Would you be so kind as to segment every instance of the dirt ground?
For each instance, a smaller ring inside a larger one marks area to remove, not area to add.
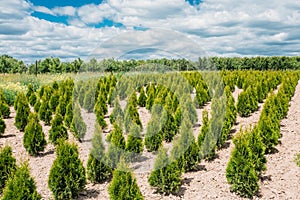
[[[291,101],[288,115],[286,119],[282,120],[281,127],[282,138],[280,140],[280,144],[276,147],[278,151],[275,154],[267,155],[267,168],[260,183],[260,196],[253,199],[300,199],[300,167],[297,167],[294,161],[295,154],[300,152],[300,84],[298,84],[295,95]],[[147,180],[155,160],[155,155],[144,151],[143,155],[146,159],[144,161],[131,165],[136,169],[134,173],[141,191],[145,199],[157,200],[164,199],[243,199],[230,192],[230,187],[226,181],[225,172],[234,144],[228,139],[226,147],[217,151],[217,158],[210,162],[202,161],[198,166],[198,170],[191,172],[182,175],[183,182],[178,195],[174,195],[164,196],[155,192],[149,185]],[[9,119],[4,119],[7,126],[4,136],[0,138],[0,146],[9,145],[13,148],[13,153],[19,163],[28,160],[31,171],[31,175],[35,179],[38,192],[42,195],[43,199],[53,199],[47,185],[48,177],[51,166],[56,156],[54,146],[49,144],[41,155],[34,157],[29,156],[25,150],[22,142],[24,133],[17,130],[14,124],[15,111],[11,107],[11,114]],[[95,115],[82,111],[83,118],[88,127],[86,136],[82,143],[77,142],[69,133],[70,140],[78,144],[81,159],[86,167],[92,137],[94,130]],[[108,183],[100,184],[94,184],[88,183],[85,191],[81,193],[78,199],[109,199],[108,192]],[[243,127],[247,127],[253,124],[257,123],[263,104],[260,104],[259,110],[247,118],[237,117],[237,123],[232,130],[232,135]],[[151,117],[150,113],[144,108],[139,108],[140,117],[145,131],[147,123]],[[210,110],[210,103],[202,109],[197,109],[199,119],[194,128],[194,134],[197,138],[201,125],[201,117],[203,109]],[[50,126],[42,126],[47,139]],[[241,90],[236,88],[233,95],[236,100]],[[110,124],[103,134],[106,135],[112,128]],[[170,149],[171,144],[164,145]],[[109,108],[109,114],[113,109]],[[107,122],[110,120],[106,117]]]

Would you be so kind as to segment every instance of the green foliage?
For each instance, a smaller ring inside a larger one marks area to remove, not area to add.
[[[41,195],[37,192],[34,180],[30,175],[30,170],[29,172],[28,164],[22,164],[22,166],[18,167],[17,168],[13,176],[9,178],[4,189],[3,193],[2,200],[10,200],[14,199],[17,200],[28,199],[33,200],[37,200],[41,199]]]
[[[46,99],[43,99],[39,110],[38,112],[39,116],[39,119],[45,122],[45,125],[50,125],[50,123],[52,119],[52,112],[50,108],[49,103]]]
[[[55,118],[52,121],[52,125],[50,130],[49,131],[49,139],[52,144],[57,145],[60,139],[68,140],[68,133],[66,128],[63,124],[63,118],[60,114],[56,114]]]
[[[6,125],[4,120],[0,117],[0,138],[1,136],[1,135],[5,133]]]
[[[57,107],[60,102],[59,103],[60,98],[60,94],[57,92],[56,92],[52,94],[49,102],[49,106],[52,112],[54,113]]]
[[[131,171],[129,171],[129,167],[127,166],[123,160],[121,160],[121,161],[118,165],[117,169],[113,172],[113,177],[108,189],[110,199],[115,200],[132,200],[132,199],[136,200],[140,200],[144,199],[137,184],[136,180],[133,175]]]
[[[173,148],[171,152],[171,158],[174,162],[176,159],[179,169],[183,171],[190,171],[194,169],[198,163],[199,159],[199,148],[196,142],[194,137],[191,123],[187,120],[188,118],[186,113],[185,112],[184,120],[180,129],[180,136],[176,142],[174,144]]]
[[[24,94],[20,96],[19,97],[18,102],[16,107],[17,107],[15,119],[15,125],[19,131],[24,131],[25,128],[28,122],[28,118],[30,111],[30,109],[28,103]]]
[[[83,104],[83,108],[85,108],[89,113],[93,112],[95,103],[95,89],[94,87],[90,87],[86,92],[84,97]]]
[[[150,174],[148,181],[150,185],[158,190],[159,192],[167,194],[174,193],[178,193],[181,180],[180,175],[181,177],[181,174],[180,170],[178,167],[176,162],[169,162],[169,159],[167,153],[167,149],[163,148],[160,148],[154,165],[154,169]]]
[[[106,98],[104,94],[100,93],[98,96],[96,103],[94,107],[94,111],[96,115],[97,121],[102,128],[105,128],[107,125],[106,121],[104,119],[105,114],[107,114],[108,110],[106,103]]]
[[[39,99],[37,99],[36,103],[34,105],[34,112],[39,113],[40,107],[41,107],[41,103]]]
[[[116,98],[114,101],[114,108],[109,118],[111,124],[116,123],[120,126],[122,126],[123,121],[124,117],[124,114],[119,102],[119,98]]]
[[[255,164],[253,162],[253,153],[249,144],[249,140],[248,142],[246,133],[242,133],[234,139],[235,147],[232,152],[231,157],[227,166],[226,171],[226,177],[229,184],[231,184],[231,191],[235,192],[239,195],[244,197],[251,198],[255,195],[259,188],[258,181],[258,174],[255,168]]]
[[[73,118],[73,102],[71,102],[67,105],[66,109],[66,113],[64,119],[65,124],[69,129],[71,126],[71,125]]]
[[[208,88],[205,82],[201,81],[200,81],[195,88],[196,90],[196,99],[199,107],[201,107],[205,105],[205,103],[206,103],[210,100],[210,96],[209,93]]]
[[[252,87],[249,87],[245,90],[247,91],[244,91],[238,96],[237,109],[238,112],[241,117],[249,117],[251,113],[257,110],[258,108],[258,101],[256,89]]]
[[[59,102],[56,109],[56,113],[58,113],[62,115],[64,117],[66,113],[66,109],[67,103],[68,103],[65,95],[61,96],[60,95]]]
[[[0,193],[2,193],[2,190],[5,186],[7,180],[14,172],[17,166],[16,165],[16,159],[13,157],[12,152],[12,148],[8,146],[6,146],[0,149]]]
[[[148,123],[146,132],[145,137],[145,147],[146,147],[148,151],[153,152],[153,151],[157,151],[162,144],[163,138],[159,118],[151,118],[149,122]]]
[[[125,127],[125,131],[128,132],[129,132],[130,127],[131,123],[135,123],[140,126],[141,129],[142,127],[142,125],[137,108],[134,102],[134,100],[132,100],[128,102],[125,109],[124,123]]]
[[[29,119],[28,123],[25,128],[25,132],[23,138],[23,143],[24,147],[27,151],[29,154],[34,156],[38,154],[40,152],[44,150],[47,143],[46,144],[45,136],[42,130],[42,126],[39,123],[38,115],[34,113],[32,113],[29,115]]]
[[[112,131],[107,137],[107,138],[110,142],[110,146],[109,144],[107,155],[110,167],[115,168],[121,157],[125,152],[126,144],[125,139],[123,135],[122,130],[117,124],[114,124],[114,127]]]
[[[37,100],[37,97],[34,92],[29,98],[29,102],[31,106],[34,106],[36,104]]]
[[[0,100],[0,117],[2,116],[4,118],[9,118],[10,113],[10,109],[8,104],[7,104],[3,101]]]
[[[75,144],[71,144],[65,141],[60,141],[56,149],[56,158],[51,168],[48,181],[48,185],[55,199],[61,199],[63,200],[68,199],[72,199],[78,196],[79,192],[83,190],[86,184],[85,170],[82,162],[79,158],[78,148]]]
[[[141,86],[139,93],[140,91],[140,94],[138,100],[138,105],[141,107],[145,107],[146,105],[147,98],[145,94],[144,88],[142,87]]]
[[[142,139],[140,127],[134,123],[132,123],[130,129],[127,140],[126,146],[126,150],[129,155],[129,158],[130,160],[135,158],[143,152],[143,139]]]
[[[73,112],[73,117],[71,125],[71,130],[75,137],[76,138],[77,138],[80,142],[82,138],[83,140],[86,133],[86,125],[81,115],[81,111],[78,103],[75,103],[74,110],[73,108],[74,114]]]
[[[166,142],[171,142],[176,134],[177,132],[177,128],[176,123],[172,115],[169,111],[165,110],[164,110],[162,114],[162,121],[165,121],[164,125],[163,123],[162,131],[163,137]]]
[[[112,170],[108,165],[107,160],[104,153],[105,149],[102,139],[102,134],[103,134],[100,126],[96,123],[95,125],[95,129],[92,141],[92,147],[89,156],[87,166],[87,176],[90,181],[94,183],[102,183],[105,181],[109,180],[112,174]]]

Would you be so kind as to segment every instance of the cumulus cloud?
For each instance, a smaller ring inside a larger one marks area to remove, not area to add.
[[[277,0],[270,0],[262,1],[256,0],[250,1],[242,0],[238,1],[230,0],[205,0],[198,5],[193,5],[183,0],[145,0],[141,1],[135,0],[108,0],[98,5],[90,4],[77,8],[71,6],[48,8],[36,5],[24,0],[0,1],[0,7],[5,8],[0,11],[0,54],[6,53],[30,62],[36,59],[52,56],[56,56],[66,59],[72,59],[78,57],[89,59],[93,56],[102,57],[128,58],[131,56],[137,58],[147,58],[159,56],[184,57],[193,59],[198,56],[210,55],[231,56],[280,55],[299,55],[300,43],[300,2],[292,0],[281,1]],[[31,16],[32,11],[40,12],[55,16],[66,16],[68,25],[47,21]],[[113,27],[93,28],[92,26],[103,22],[105,18],[124,25],[122,28]],[[133,27],[144,27],[146,30],[138,30]]]

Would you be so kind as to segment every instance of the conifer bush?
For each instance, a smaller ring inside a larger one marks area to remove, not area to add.
[[[138,105],[141,107],[145,107],[146,105],[147,98],[143,87],[141,87],[139,93],[140,91],[140,94],[138,100]]]
[[[10,109],[8,104],[5,102],[0,100],[0,118],[2,115],[2,118],[9,118],[10,113]]]
[[[49,106],[51,110],[52,113],[54,113],[59,103],[60,95],[58,92],[56,92],[52,94],[50,99],[49,102]]]
[[[34,156],[38,154],[40,152],[44,150],[47,143],[45,139],[45,136],[42,130],[42,126],[39,123],[38,115],[34,113],[31,113],[29,116],[29,120],[27,125],[25,128],[25,132],[23,138],[23,143],[24,147],[27,151],[29,154]]]
[[[28,118],[30,111],[30,109],[27,101],[25,97],[25,95],[21,95],[23,96],[19,98],[17,105],[17,107],[15,119],[15,125],[19,131],[24,131],[25,128],[28,122]]]
[[[0,117],[0,138],[1,136],[1,135],[5,133],[6,125],[4,120]]]
[[[29,103],[32,107],[33,106],[36,104],[38,98],[37,97],[35,93],[33,93],[29,98]]]
[[[41,195],[37,193],[36,186],[34,180],[30,175],[30,172],[27,164],[26,163],[21,165],[21,166],[16,168],[16,170],[13,175],[9,178],[3,191],[2,200],[22,199],[39,200],[41,199]]]
[[[124,115],[123,111],[119,102],[119,98],[116,98],[114,101],[114,107],[112,112],[109,118],[111,124],[116,123],[120,126],[122,126],[123,118],[124,120]]]
[[[147,150],[151,152],[156,151],[157,151],[162,144],[163,139],[163,135],[161,129],[159,118],[151,118],[149,122],[148,123],[146,132],[145,137],[145,146]]]
[[[258,181],[259,181],[258,176],[259,175],[256,170],[255,165],[253,162],[253,153],[249,145],[249,141],[247,139],[247,135],[242,132],[233,140],[235,145],[234,149],[231,154],[231,157],[227,166],[226,171],[226,177],[229,184],[231,184],[231,191],[235,192],[239,195],[243,197],[252,198],[257,192],[259,188]]]
[[[87,177],[91,182],[96,183],[102,183],[110,179],[110,178],[112,174],[112,169],[109,167],[105,153],[105,148],[102,139],[102,134],[103,134],[100,126],[96,123],[95,124],[95,129],[92,141],[92,148],[91,148],[88,160],[87,167]]]
[[[131,160],[134,159],[143,152],[143,139],[142,139],[140,127],[134,123],[132,123],[130,129],[127,140],[126,146],[126,150],[129,155],[129,159]]]
[[[86,133],[86,125],[81,115],[81,111],[78,103],[76,103],[73,110],[74,111],[73,116],[73,118],[71,126],[71,130],[75,137],[76,138],[80,141],[83,139]]]
[[[67,140],[68,138],[68,133],[66,128],[63,123],[63,118],[60,114],[56,114],[55,118],[52,121],[52,125],[50,130],[49,131],[49,141],[55,145],[57,145],[60,139]]]
[[[44,98],[41,104],[38,112],[39,116],[39,118],[40,120],[45,122],[45,125],[50,125],[51,119],[52,121],[52,112],[49,105],[49,102]]]
[[[151,186],[155,188],[160,192],[165,194],[176,193],[179,191],[179,188],[181,180],[180,175],[181,177],[181,173],[176,162],[170,162],[167,154],[167,150],[164,148],[160,148],[154,165],[154,169],[150,174],[148,181]]]
[[[69,103],[66,108],[66,114],[64,118],[64,122],[67,127],[70,128],[71,126],[71,125],[73,118],[73,103],[72,101],[70,102]]]
[[[162,114],[162,118],[164,119],[165,123],[163,124],[162,131],[164,139],[167,142],[171,142],[176,134],[177,132],[177,128],[176,123],[172,115],[169,111],[165,110],[164,110]]]
[[[41,107],[41,103],[39,99],[37,99],[35,104],[34,105],[34,112],[39,113],[40,107]]]
[[[135,178],[133,174],[128,167],[123,159],[122,159],[117,168],[115,169],[113,173],[113,177],[108,189],[110,199],[115,200],[132,200],[132,199],[136,200],[140,200],[144,199],[138,186]]]
[[[12,149],[10,146],[6,146],[0,149],[0,193],[2,193],[2,191],[6,184],[6,182],[11,175],[15,172],[17,166],[16,165],[16,160],[13,156],[12,153]]]
[[[60,114],[64,117],[66,113],[66,108],[68,101],[67,103],[66,96],[64,95],[62,96],[60,96],[58,105],[57,106],[55,111]]]
[[[48,185],[55,199],[59,199],[63,200],[76,198],[78,195],[84,188],[86,184],[86,180],[85,169],[82,162],[79,158],[78,147],[74,144],[70,144],[69,142],[61,140],[58,145],[56,149],[56,158],[51,168],[48,181]]]
[[[89,113],[93,112],[95,103],[95,89],[94,87],[90,87],[86,92],[84,97],[83,104],[83,109],[84,107],[87,111]]]

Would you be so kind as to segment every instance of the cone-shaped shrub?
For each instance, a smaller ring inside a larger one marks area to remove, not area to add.
[[[27,101],[24,94],[18,101],[16,113],[15,120],[15,125],[19,131],[24,131],[25,127],[26,126],[28,122],[28,118],[30,111],[30,109]]]
[[[134,123],[132,123],[130,129],[126,145],[126,150],[129,155],[129,159],[131,160],[135,158],[143,152],[143,139],[142,139],[140,127]]]
[[[50,125],[50,123],[52,119],[52,112],[50,108],[48,100],[44,99],[43,100],[40,107],[38,114],[39,114],[39,119],[45,122],[45,125]]]
[[[130,104],[127,104],[125,110],[126,108],[125,113],[124,119],[125,131],[128,132],[129,132],[130,126],[131,123],[135,123],[141,127],[139,128],[142,128],[142,124],[140,118],[139,119],[139,114],[136,106],[134,106],[134,103],[127,102]]]
[[[234,140],[235,147],[231,154],[231,157],[227,166],[226,171],[226,177],[229,184],[231,184],[231,191],[235,192],[239,195],[245,197],[252,198],[259,189],[258,180],[258,174],[256,170],[252,159],[254,155],[249,146],[249,142],[245,133],[241,132]]]
[[[12,152],[12,148],[8,146],[6,146],[0,150],[0,193],[2,193],[2,191],[5,186],[7,180],[14,172],[17,166],[16,165],[16,159],[13,157]]]
[[[126,144],[125,139],[123,135],[122,130],[117,124],[114,124],[114,127],[112,131],[107,137],[107,138],[110,142],[110,144],[108,148],[107,157],[108,157],[109,165],[111,168],[115,168],[117,165],[122,155],[124,155],[125,151]]]
[[[38,200],[41,199],[41,195],[37,193],[36,186],[34,180],[30,175],[30,170],[29,172],[28,164],[24,163],[26,164],[22,164],[22,166],[18,167],[17,168],[14,174],[11,178],[9,178],[3,191],[3,195],[1,199],[3,200],[22,199]]]
[[[174,136],[175,136],[177,132],[177,128],[176,123],[172,115],[169,111],[165,110],[164,110],[162,114],[163,121],[165,121],[164,125],[163,123],[162,131],[164,139],[166,142],[170,142],[172,141]]]
[[[112,174],[112,170],[109,166],[105,155],[105,148],[102,139],[102,134],[103,134],[100,126],[96,123],[95,124],[95,129],[92,141],[92,148],[91,148],[88,160],[87,167],[87,176],[90,181],[94,183],[102,183],[105,181],[109,180]]]
[[[25,128],[25,133],[23,137],[23,143],[24,147],[27,151],[29,154],[34,156],[45,149],[46,143],[45,136],[42,130],[42,126],[39,123],[38,115],[34,113],[31,113],[29,116],[29,120],[27,125]]]
[[[186,120],[188,118],[186,113],[184,119],[184,120],[180,129],[180,136],[178,140],[175,143],[171,152],[171,158],[173,161],[177,161],[178,166],[180,170],[185,171],[189,171],[195,169],[196,165],[198,164],[199,158],[199,148],[195,140],[192,129],[192,126],[190,122]]]
[[[151,119],[148,123],[146,132],[145,137],[145,147],[146,147],[148,151],[152,152],[153,151],[157,151],[162,144],[163,138],[162,132],[161,129],[160,122],[158,117],[154,118],[151,118]]]
[[[35,105],[37,101],[37,97],[35,93],[33,93],[29,98],[29,103],[32,107],[33,106]]]
[[[123,159],[121,159],[121,161],[118,165],[117,169],[113,172],[113,177],[108,189],[109,193],[110,199],[115,200],[140,200],[144,199],[137,184],[136,180],[129,168]]]
[[[61,115],[60,114],[56,114],[55,118],[52,121],[52,125],[50,130],[49,131],[49,141],[55,145],[57,145],[60,138],[61,139],[68,140],[68,133],[66,128],[63,124],[63,119]]]
[[[2,134],[4,134],[6,127],[5,121],[0,117],[0,138]]]
[[[202,124],[199,135],[198,136],[198,146],[201,147],[208,131],[209,125],[208,112],[206,109],[202,111]]]
[[[158,153],[158,155],[155,162],[154,169],[150,174],[148,181],[150,185],[158,190],[159,192],[167,194],[173,193],[177,193],[178,192],[181,180],[180,175],[181,177],[181,173],[176,162],[169,162],[168,156],[167,154],[167,150],[163,148],[161,148]]]
[[[123,122],[124,116],[124,115],[123,111],[119,102],[119,98],[116,98],[114,101],[114,107],[112,112],[109,118],[111,123],[112,124],[116,122],[119,126],[123,125],[119,123]]]
[[[60,95],[58,92],[56,92],[52,94],[50,99],[49,102],[49,106],[52,112],[54,113],[59,103]]]
[[[148,87],[150,87],[149,90],[148,94],[147,92],[146,108],[146,109],[150,110],[151,109],[154,102],[155,96],[155,91],[154,89],[150,89],[151,88],[155,87],[153,86],[154,87],[150,86]]]
[[[87,92],[86,92],[84,97],[83,108],[87,110],[88,114],[89,113],[93,112],[95,103],[95,89],[94,87],[90,87]]]
[[[10,109],[8,104],[7,104],[3,101],[0,100],[0,118],[2,115],[2,118],[9,118],[10,113]]]
[[[74,111],[73,116],[73,118],[71,126],[71,130],[75,137],[76,138],[80,141],[83,139],[86,133],[86,125],[81,115],[81,111],[78,103],[76,103],[73,110]]]
[[[79,192],[83,190],[86,184],[85,170],[82,162],[79,158],[78,149],[75,144],[71,144],[66,141],[61,140],[58,145],[56,149],[56,158],[51,168],[48,181],[48,185],[55,199],[61,199],[63,200],[70,199],[70,200],[78,196]]]
[[[32,94],[34,94],[34,89],[32,84],[30,83],[27,88],[26,97],[29,102],[29,99]]]
[[[140,90],[140,94],[138,100],[138,105],[141,107],[145,107],[146,106],[147,96],[146,98],[145,92],[143,87],[141,87]]]
[[[59,101],[59,102],[56,109],[56,113],[58,113],[62,115],[64,117],[66,113],[66,107],[68,102],[66,101],[66,97],[64,96],[60,96]]]
[[[73,121],[73,105],[71,101],[67,106],[66,109],[66,114],[64,118],[65,125],[69,128],[71,127],[72,119]]]

